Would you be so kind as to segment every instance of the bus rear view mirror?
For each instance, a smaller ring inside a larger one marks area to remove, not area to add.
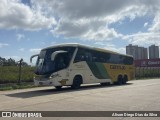
[[[32,55],[30,58],[30,63],[32,63],[32,59],[37,56],[39,56],[39,54],[34,54],[36,55]]]
[[[56,56],[57,55],[63,53],[67,53],[67,51],[65,51],[59,50],[61,51],[56,51],[51,54],[51,61],[55,61],[54,60]]]

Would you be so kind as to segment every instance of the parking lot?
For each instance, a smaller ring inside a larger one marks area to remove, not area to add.
[[[77,90],[73,90],[69,87],[64,87],[61,91],[57,91],[54,87],[40,87],[29,89],[18,90],[8,91],[1,91],[0,94],[0,111],[160,111],[160,79],[150,79],[148,80],[136,80],[128,82],[126,85],[119,86],[113,85],[106,86],[102,86],[98,84],[83,86],[81,88]]]

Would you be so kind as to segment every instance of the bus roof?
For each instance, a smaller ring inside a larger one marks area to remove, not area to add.
[[[68,47],[66,46],[71,47],[78,47],[85,48],[98,51],[103,52],[107,52],[115,54],[117,54],[125,56],[132,57],[131,55],[123,54],[116,52],[104,49],[96,47],[85,45],[84,45],[77,43],[68,43],[64,44],[59,44],[52,46],[41,49],[44,50],[58,47]]]

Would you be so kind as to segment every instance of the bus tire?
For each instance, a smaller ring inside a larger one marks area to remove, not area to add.
[[[82,77],[80,76],[75,76],[73,80],[73,84],[72,84],[71,88],[76,89],[80,88],[80,87],[82,83]]]
[[[126,84],[128,80],[128,76],[126,75],[124,75],[123,82],[123,84]]]
[[[56,89],[59,90],[63,87],[61,86],[55,86]]]
[[[123,80],[122,75],[119,75],[118,78],[117,83],[118,85],[122,85],[123,84]]]

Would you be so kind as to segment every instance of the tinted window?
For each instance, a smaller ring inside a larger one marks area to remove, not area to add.
[[[133,63],[133,58],[131,57],[125,57],[123,61],[124,64],[132,65]]]
[[[115,64],[119,64],[119,55],[113,54],[111,54],[111,56],[109,60],[109,62]]]
[[[126,64],[128,65],[133,64],[133,58],[131,57],[120,55],[116,54],[108,53],[97,51],[92,50],[83,48],[79,48],[76,56],[74,62],[84,61],[91,62],[100,62],[104,63],[119,64]]]
[[[72,57],[75,50],[75,47],[56,47],[58,48],[53,48],[42,50],[39,57],[38,56],[36,67],[35,73],[41,75],[45,74],[49,74],[57,71],[61,69],[63,69],[69,66],[69,63]],[[67,51],[67,53],[63,53],[59,54],[56,56],[54,61],[51,60],[51,54],[56,51],[58,51],[61,50]]]
[[[102,52],[92,51],[92,58],[93,62],[103,62],[101,63],[109,62],[110,57],[110,53],[106,53]]]
[[[74,62],[85,61],[90,61],[91,63],[92,59],[92,56],[91,51],[87,49],[79,48],[75,58]]]

